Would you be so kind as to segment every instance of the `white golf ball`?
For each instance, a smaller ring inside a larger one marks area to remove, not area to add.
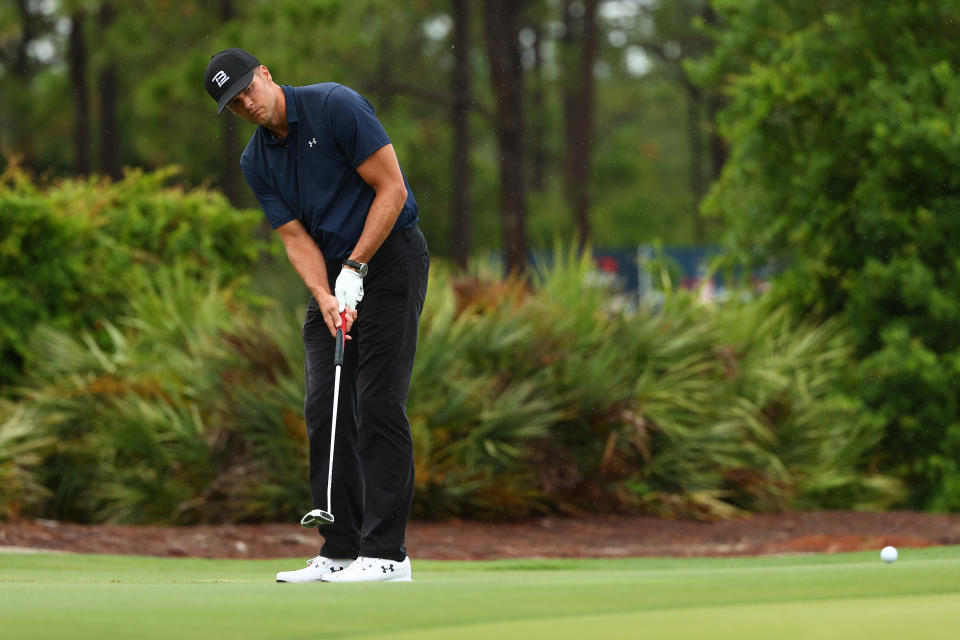
[[[898,552],[896,548],[892,546],[885,546],[881,551],[881,559],[887,563],[891,563],[897,560],[898,556]]]

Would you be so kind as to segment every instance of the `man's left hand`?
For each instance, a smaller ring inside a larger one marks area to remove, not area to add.
[[[335,285],[335,295],[338,302],[338,311],[342,312],[346,309],[356,310],[359,303],[362,299],[364,294],[362,278],[357,272],[344,266],[338,276]]]

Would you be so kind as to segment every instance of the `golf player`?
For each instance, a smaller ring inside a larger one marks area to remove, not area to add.
[[[248,52],[234,47],[213,55],[205,71],[204,85],[222,113],[224,108],[257,127],[242,154],[240,167],[271,225],[280,235],[290,262],[310,291],[302,333],[305,350],[305,417],[309,446],[309,479],[314,507],[324,506],[335,518],[321,529],[325,544],[304,569],[278,573],[277,582],[317,582],[410,581],[411,569],[404,543],[414,484],[413,444],[405,409],[415,355],[418,325],[427,287],[429,256],[425,239],[418,227],[418,207],[387,135],[369,102],[354,90],[332,82],[296,87],[277,84],[270,71]],[[333,415],[336,329],[346,331],[333,456],[329,450]],[[329,461],[333,460],[330,504],[326,504]]]

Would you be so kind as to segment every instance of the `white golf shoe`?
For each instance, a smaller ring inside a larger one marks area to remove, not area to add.
[[[297,583],[320,582],[327,576],[336,573],[342,572],[355,561],[351,559],[333,559],[322,556],[316,556],[307,562],[307,567],[299,570],[276,573],[276,582],[281,583]]]
[[[361,556],[354,562],[342,571],[328,573],[321,578],[325,582],[362,582],[395,581],[408,582],[412,581],[410,560],[408,555],[402,562],[393,560]]]

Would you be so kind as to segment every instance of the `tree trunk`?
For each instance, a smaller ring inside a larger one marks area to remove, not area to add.
[[[120,153],[119,144],[120,136],[117,113],[117,106],[119,98],[119,74],[116,64],[111,60],[105,63],[99,74],[100,114],[99,145],[100,171],[114,179],[119,179],[121,175]],[[105,3],[100,7],[99,18],[99,26],[103,38],[115,19],[115,11],[111,3]]]
[[[223,193],[234,206],[240,206],[243,202],[243,187],[239,165],[239,145],[236,118],[231,114],[224,113],[221,122],[221,142],[220,183]],[[235,18],[235,9],[233,0],[221,0],[220,7],[220,17],[223,25]]]
[[[542,37],[542,27],[538,24],[531,24],[530,28],[534,35],[533,51],[534,55],[534,67],[532,71],[533,85],[531,98],[533,114],[530,127],[530,134],[532,154],[532,187],[536,192],[541,192],[545,189],[546,177],[546,128],[544,124],[547,120],[544,91]]]
[[[703,94],[697,87],[689,83],[685,83],[687,91],[687,120],[689,151],[690,186],[694,202],[693,217],[693,235],[696,242],[703,243],[706,238],[706,222],[701,214],[699,206],[705,194],[706,188],[706,182],[704,174],[704,167],[705,163],[703,137]]]
[[[74,133],[73,137],[74,155],[74,171],[81,176],[91,173],[91,142],[90,131],[91,121],[87,75],[88,52],[85,35],[85,13],[81,10],[76,10],[71,17],[71,28],[69,42],[69,66],[72,86],[74,113]]]
[[[717,126],[718,119],[720,111],[724,108],[724,99],[719,93],[714,93],[707,99],[707,116],[711,127],[710,140],[711,170],[711,175],[713,179],[717,179],[720,175],[728,157],[729,151],[727,143],[719,133]]]
[[[38,31],[35,16],[30,10],[31,3],[26,0],[16,0],[17,9],[20,15],[22,24],[21,33],[21,38],[17,43],[14,58],[13,72],[17,76],[25,79],[31,74],[31,66],[28,54],[28,46],[32,40],[36,37]]]
[[[719,112],[724,108],[724,98],[718,91],[714,91],[707,97],[706,104],[708,121],[711,127],[710,140],[711,175],[714,180],[719,177],[726,162],[729,152],[727,143],[718,132],[717,125]],[[702,16],[706,24],[713,30],[721,26],[719,17],[709,2],[704,7]]]
[[[400,54],[394,44],[394,34],[390,31],[382,33],[377,48],[379,60],[375,76],[377,85],[387,87],[396,76],[395,65]],[[395,100],[396,92],[390,91],[384,91],[377,97],[378,105],[385,112],[391,112]]]
[[[500,150],[500,196],[503,221],[503,229],[507,268],[512,271],[523,272],[526,266],[528,247],[526,235],[526,205],[523,148],[524,137],[522,75],[519,40],[519,14],[526,0],[484,0],[486,42],[496,109],[494,119]]]
[[[454,49],[453,92],[453,103],[451,116],[453,132],[453,156],[452,160],[453,174],[452,215],[452,253],[458,266],[466,269],[471,251],[471,231],[472,225],[470,201],[470,142],[469,119],[472,100],[469,63],[471,0],[452,0],[454,21],[453,44]]]
[[[35,67],[28,54],[28,46],[41,32],[38,16],[30,10],[34,3],[24,0],[16,0],[17,10],[20,16],[21,24],[20,38],[16,42],[12,58],[13,63],[10,69],[13,81],[4,88],[8,93],[3,96],[8,109],[12,109],[14,113],[30,107],[28,99],[30,83],[35,72]],[[35,144],[33,136],[24,130],[23,121],[3,124],[8,128],[16,164],[29,168],[34,166],[35,158]],[[9,158],[6,163],[0,164],[0,168],[10,162]]]
[[[220,184],[222,192],[234,206],[241,206],[243,202],[243,186],[239,164],[239,145],[236,118],[231,114],[224,113],[221,119],[221,141]]]
[[[571,1],[565,3],[566,12],[567,34],[565,38],[568,50],[565,110],[566,154],[565,161],[565,189],[577,225],[579,242],[582,249],[591,237],[590,214],[590,171],[593,131],[595,82],[594,72],[597,50],[597,38],[596,17],[599,0],[587,0],[582,3],[583,17],[575,18],[571,11]]]

